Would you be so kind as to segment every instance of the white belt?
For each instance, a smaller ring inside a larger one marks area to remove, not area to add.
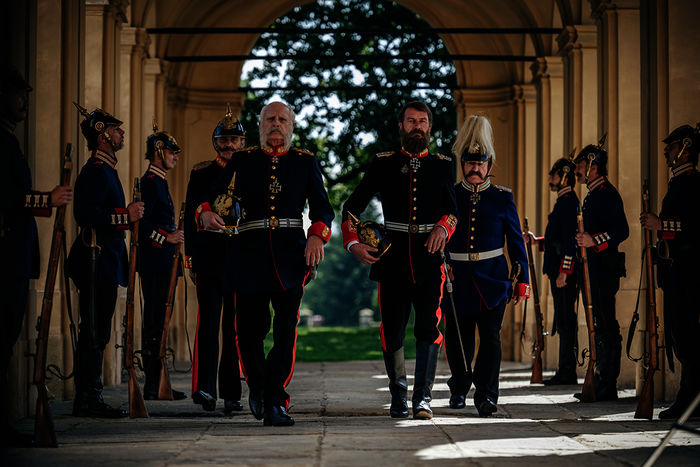
[[[457,253],[450,253],[449,255],[451,260],[456,261],[478,261],[493,258],[500,256],[504,254],[503,248],[500,248],[492,250],[483,252]]]
[[[385,226],[387,230],[402,232],[415,233],[428,233],[432,231],[435,225],[436,224],[411,224],[392,222],[386,222]]]
[[[270,229],[274,230],[278,228],[303,228],[303,223],[302,219],[295,219],[285,218],[279,219],[275,217],[271,217],[258,220],[241,223],[237,229],[240,232],[257,229]]]

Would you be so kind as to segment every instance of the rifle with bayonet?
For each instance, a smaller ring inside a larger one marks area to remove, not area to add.
[[[532,367],[532,371],[530,383],[543,383],[543,373],[542,354],[545,345],[544,338],[545,334],[543,324],[543,317],[540,306],[539,295],[531,243],[527,241],[526,246],[529,268],[532,294],[535,314],[536,334],[533,344],[532,354],[533,360]],[[527,217],[525,218],[523,228],[526,235],[530,236],[529,226]]]
[[[183,244],[179,243],[176,247],[173,257],[173,263],[171,269],[169,286],[160,345],[160,360],[161,364],[158,395],[158,399],[163,400],[173,400],[173,394],[167,366],[167,341],[170,321],[172,316],[174,301],[175,291],[178,278],[177,274],[181,256]],[[184,215],[186,204],[182,202],[177,230],[181,230],[183,226]]]
[[[35,414],[34,445],[38,447],[58,447],[57,440],[49,404],[46,383],[47,350],[54,291],[57,274],[58,265],[64,243],[65,233],[64,223],[66,206],[62,205],[57,208],[54,224],[53,234],[42,304],[42,309],[37,322],[37,330],[36,349],[33,381],[37,388],[37,398]],[[72,145],[68,142],[63,158],[60,185],[69,187],[72,167],[71,154]],[[65,290],[64,293],[68,294],[71,290]]]
[[[583,273],[583,295],[585,303],[585,314],[588,333],[589,347],[588,351],[589,355],[589,361],[582,389],[581,398],[581,402],[593,402],[596,400],[594,374],[595,364],[597,359],[592,299],[589,270],[586,247],[580,245],[579,250]],[[581,207],[580,204],[577,208],[578,233],[583,234],[584,230]]]
[[[646,320],[648,345],[647,350],[648,358],[644,384],[638,400],[638,404],[633,418],[642,418],[651,420],[653,415],[654,389],[654,374],[658,367],[658,323],[656,312],[655,284],[653,270],[652,255],[654,246],[652,242],[651,231],[644,228],[645,236],[645,259],[647,306]],[[643,212],[649,212],[649,197],[648,180],[645,180],[642,194]]]
[[[126,311],[125,320],[126,324],[125,333],[125,365],[128,375],[129,414],[131,418],[145,418],[149,417],[141,391],[139,387],[134,366],[134,302],[136,270],[138,250],[138,241],[139,221],[137,220],[133,225],[130,242],[129,277],[126,300]],[[137,176],[134,180],[133,202],[141,202],[140,180]]]

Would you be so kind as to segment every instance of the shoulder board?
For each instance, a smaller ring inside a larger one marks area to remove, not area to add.
[[[436,153],[435,156],[441,160],[450,161],[452,161],[452,157],[447,155],[439,154],[441,153]]]
[[[294,148],[298,153],[306,155],[313,157],[315,157],[315,154],[307,150],[299,148]]]
[[[258,146],[248,146],[250,147],[245,147],[235,151],[235,153],[248,152],[248,153],[258,149]]]
[[[498,185],[493,185],[493,186],[501,191],[508,192],[508,193],[512,193],[512,189],[504,186]]]
[[[376,154],[376,157],[381,158],[390,156],[394,154],[394,151],[384,151],[386,152],[381,152]]]
[[[203,161],[198,163],[194,165],[192,170],[196,170],[195,171],[203,169],[210,166],[210,165],[215,162],[213,160],[209,160],[207,161]]]

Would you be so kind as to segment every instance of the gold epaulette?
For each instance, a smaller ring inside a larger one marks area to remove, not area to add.
[[[394,155],[394,151],[384,151],[386,152],[381,152],[376,154],[376,157],[380,157],[379,158],[383,157],[387,157],[392,155],[393,153]]]
[[[492,185],[501,191],[503,191],[507,192],[512,193],[512,189],[504,186],[498,185]]]
[[[214,161],[213,160],[209,160],[207,161],[203,161],[198,163],[193,166],[192,170],[196,171],[199,170],[203,169],[210,166]]]
[[[439,154],[441,153],[437,153],[435,154],[440,160],[451,161],[452,161],[452,157],[447,155]]]
[[[306,155],[313,157],[315,157],[315,154],[307,150],[299,148],[294,148],[298,153]]]

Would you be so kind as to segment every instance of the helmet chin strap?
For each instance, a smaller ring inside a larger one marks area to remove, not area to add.
[[[684,138],[683,141],[683,145],[681,149],[676,155],[670,163],[670,167],[672,168],[676,167],[678,161],[690,143],[690,139],[688,138]]]
[[[595,156],[593,153],[589,153],[587,157],[586,179],[586,181],[588,181],[591,168],[592,168],[592,164],[595,158]]]

